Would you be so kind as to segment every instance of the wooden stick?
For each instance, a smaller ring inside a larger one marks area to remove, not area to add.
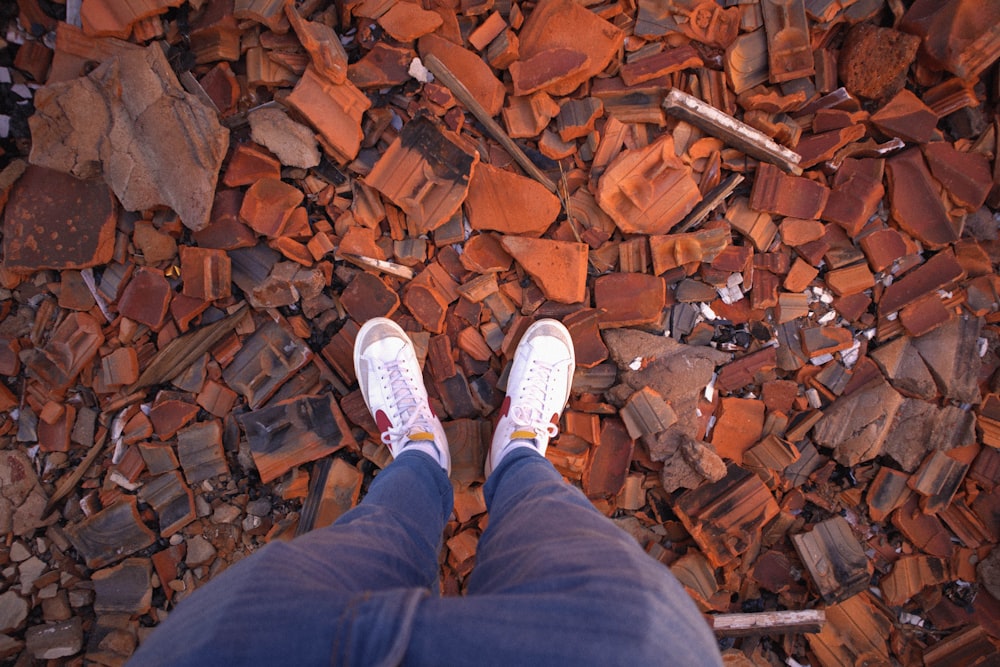
[[[787,148],[778,144],[765,134],[695,97],[674,88],[665,97],[663,107],[667,112],[691,123],[709,134],[718,138],[755,158],[774,164],[795,175],[801,175],[802,169],[798,166],[802,156]]]
[[[714,614],[708,617],[716,635],[722,637],[735,637],[778,634],[818,633],[826,622],[824,610],[791,611],[781,611],[750,613]]]
[[[462,104],[467,107],[486,129],[508,152],[529,175],[542,184],[553,193],[557,193],[556,184],[532,162],[519,146],[510,138],[500,125],[496,123],[486,110],[475,98],[463,83],[433,54],[429,54],[422,60],[428,70],[448,88]]]

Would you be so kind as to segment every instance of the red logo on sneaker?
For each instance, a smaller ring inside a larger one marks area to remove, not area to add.
[[[374,416],[376,424],[381,433],[385,433],[392,427],[392,423],[386,414],[382,410],[378,410]]]

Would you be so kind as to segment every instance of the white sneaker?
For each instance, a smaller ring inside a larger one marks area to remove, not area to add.
[[[366,322],[358,333],[354,348],[354,364],[360,388],[367,406],[381,432],[381,441],[389,446],[393,457],[398,457],[401,452],[413,449],[430,454],[450,475],[450,454],[446,437],[441,423],[431,410],[413,344],[403,329],[393,321],[386,318],[375,318]]]
[[[567,329],[558,320],[542,319],[529,326],[518,344],[507,382],[507,395],[500,409],[500,417],[494,433],[485,472],[488,477],[509,452],[519,447],[531,447],[544,455],[550,438],[557,437],[559,417],[569,398],[575,365],[575,354],[572,339]]]

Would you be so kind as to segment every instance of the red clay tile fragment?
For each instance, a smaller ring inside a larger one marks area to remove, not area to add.
[[[779,168],[768,163],[761,163],[758,168],[752,189],[749,203],[750,209],[791,217],[809,219],[818,219],[827,202],[830,191],[826,186],[804,177],[799,177],[783,173]]]
[[[547,51],[563,49],[583,53],[586,63],[571,75],[565,67],[560,68],[566,73],[562,78],[546,86],[546,91],[554,95],[567,95],[582,83],[604,70],[618,52],[625,36],[620,29],[572,0],[542,0],[532,10],[519,33],[521,61],[529,61]]]
[[[385,13],[378,17],[377,22],[391,37],[400,42],[410,42],[435,31],[443,22],[441,15],[436,12],[423,9],[416,4],[409,2],[396,2]]]
[[[687,69],[701,67],[704,63],[696,50],[690,44],[666,50],[659,53],[636,60],[630,61],[621,68],[620,74],[626,85],[630,86],[652,80],[669,74]]]
[[[144,19],[164,13],[171,7],[177,7],[183,4],[183,0],[133,0],[129,2],[120,2],[116,0],[89,0],[80,7],[80,17],[85,34],[100,37],[116,37],[124,40],[130,36],[133,24]]]
[[[586,292],[586,277],[588,262],[588,245],[581,243],[568,242],[512,236],[505,236],[500,240],[503,247],[533,279],[538,287],[548,299],[569,304],[583,302]]]
[[[600,328],[624,327],[659,323],[666,303],[666,283],[662,278],[639,273],[613,273],[599,277],[594,283],[594,301],[596,309],[606,311],[601,315]]]
[[[348,161],[357,156],[363,136],[361,123],[364,112],[371,107],[371,101],[349,81],[338,84],[325,78],[310,65],[306,70],[287,99],[287,103],[300,113],[317,131],[322,146],[337,160]]]
[[[304,193],[297,188],[278,179],[272,178],[265,178],[257,181],[246,191],[240,210],[240,219],[257,232],[270,238],[276,238],[281,236],[294,211],[304,199]]]
[[[925,143],[930,141],[937,124],[938,118],[935,113],[909,90],[903,89],[891,99],[888,103],[871,116],[870,120],[873,125],[889,137],[897,137],[911,143]]]
[[[409,65],[416,56],[416,52],[411,48],[391,45],[379,41],[358,60],[349,65],[347,76],[351,83],[361,89],[384,88],[405,83],[412,78],[409,73]]]
[[[722,398],[720,405],[718,419],[712,433],[712,443],[719,455],[732,460],[738,465],[742,463],[744,452],[759,441],[762,433],[765,410],[764,403],[758,399]]]
[[[140,267],[132,275],[118,303],[118,311],[123,316],[148,326],[155,331],[159,331],[165,321],[173,291],[162,270],[149,267]]]
[[[861,238],[860,243],[862,250],[865,254],[871,268],[874,272],[881,272],[891,267],[894,261],[904,256],[907,251],[906,244],[899,232],[893,229],[883,229],[871,233]]]
[[[955,203],[970,212],[977,210],[984,204],[992,186],[992,178],[989,160],[985,155],[977,152],[959,152],[948,142],[932,142],[921,147],[934,178],[944,186],[950,197]]]
[[[497,231],[506,234],[540,236],[555,220],[561,209],[559,198],[533,179],[480,162],[470,180],[468,193],[465,202],[466,211],[471,227],[476,230]]]
[[[391,289],[378,277],[366,272],[360,272],[344,290],[341,296],[341,302],[351,318],[358,322],[364,322],[375,317],[389,317],[396,311],[400,303],[399,295]]]
[[[965,272],[951,251],[945,250],[936,254],[921,265],[907,273],[887,287],[879,302],[880,313],[887,315],[900,309],[929,293],[946,288],[965,276]]]
[[[482,274],[494,272],[502,272],[507,270],[511,267],[512,258],[503,248],[500,241],[500,235],[484,233],[471,236],[464,244],[463,252],[460,257],[462,264],[467,270]]]
[[[12,188],[4,211],[3,244],[3,267],[15,272],[32,272],[43,269],[71,269],[91,267],[107,263],[112,258],[117,210],[115,199],[109,188],[100,179],[81,180],[67,174],[32,165],[28,167]]]
[[[685,165],[675,154],[672,136],[668,133],[645,148],[624,151],[609,166],[600,179],[596,195],[598,203],[624,233],[665,234],[685,217],[702,198],[689,166]]]
[[[886,162],[892,218],[898,226],[920,241],[928,248],[937,249],[958,240],[959,235],[938,193],[938,188],[918,148],[914,147],[890,158]]]
[[[149,416],[156,434],[159,439],[164,442],[174,437],[179,430],[191,422],[198,414],[199,406],[178,399],[167,399],[162,401],[157,401],[150,410]]]
[[[607,418],[602,421],[599,441],[593,450],[583,476],[582,483],[585,494],[591,498],[611,497],[617,495],[625,483],[625,478],[628,473],[635,442],[630,436],[621,420],[613,418]]]
[[[367,185],[378,190],[407,214],[416,229],[421,233],[429,232],[445,224],[460,207],[467,194],[473,170],[479,161],[479,154],[465,139],[441,127],[425,117],[420,117],[405,124],[399,135],[383,154],[364,181]]]
[[[586,53],[571,48],[559,48],[541,51],[530,58],[523,58],[511,64],[509,68],[514,84],[514,94],[521,96],[541,91],[547,92],[567,79],[577,76],[587,68],[589,61]]]
[[[105,340],[100,324],[88,313],[72,312],[53,331],[44,347],[24,349],[20,354],[20,358],[29,371],[29,375],[42,381],[53,391],[60,391],[72,383],[85,365],[92,360]]]
[[[760,4],[768,43],[768,57],[769,79],[771,83],[779,83],[812,75],[816,71],[809,38],[809,25],[806,18],[804,2],[781,0],[761,0]]]
[[[229,297],[231,293],[231,265],[229,255],[223,250],[184,246],[180,248],[181,270],[183,281],[183,295],[208,301]]]
[[[1000,6],[989,0],[958,0],[954,2],[941,3],[930,0],[921,0],[912,4],[902,18],[900,28],[921,38],[921,59],[934,69],[945,69],[963,78],[972,79],[995,61],[1000,53],[1000,42],[997,38],[997,27],[1000,23]]]
[[[226,174],[222,178],[222,183],[228,187],[233,188],[243,185],[251,185],[263,178],[281,178],[281,164],[273,154],[262,146],[250,142],[237,144],[226,170]]]
[[[285,15],[304,49],[309,53],[312,65],[317,73],[336,84],[344,83],[348,70],[348,57],[339,37],[331,27],[319,21],[307,21],[298,14],[294,3],[284,3]]]

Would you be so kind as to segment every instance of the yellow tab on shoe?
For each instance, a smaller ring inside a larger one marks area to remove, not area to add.
[[[510,435],[510,440],[517,440],[524,439],[531,440],[535,439],[536,435],[534,432],[528,431],[515,431]]]
[[[408,434],[407,438],[412,441],[413,440],[434,441],[434,435],[428,432],[415,432]]]

